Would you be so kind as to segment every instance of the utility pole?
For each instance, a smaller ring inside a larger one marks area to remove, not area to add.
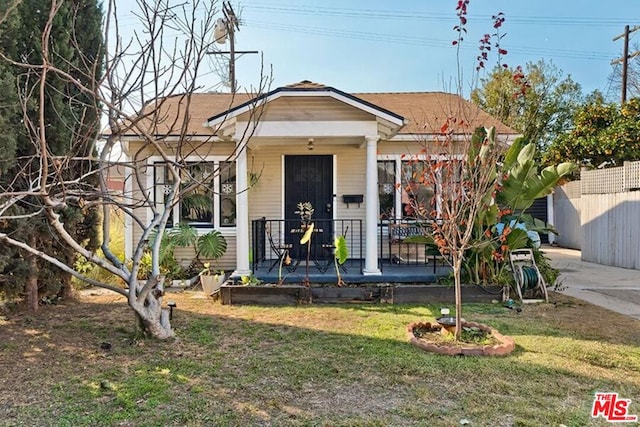
[[[632,58],[636,56],[640,55],[640,51],[636,51],[630,54],[629,53],[629,35],[634,32],[640,29],[640,26],[635,26],[634,28],[630,29],[629,25],[625,25],[624,33],[613,38],[613,42],[621,38],[624,38],[623,54],[622,58],[619,58],[612,61],[611,64],[612,65],[622,62],[622,77],[621,104],[624,104],[626,101],[627,90],[628,68],[628,59]]]
[[[235,13],[229,1],[224,1],[222,9],[224,17],[224,24],[226,28],[226,34],[229,38],[229,51],[212,51],[207,53],[214,55],[225,54],[229,54],[229,77],[231,93],[235,94],[237,90],[236,73],[236,69],[235,65],[236,61],[236,54],[256,54],[260,52],[256,51],[235,51],[235,32],[240,30],[239,22]],[[220,42],[218,39],[216,42]]]

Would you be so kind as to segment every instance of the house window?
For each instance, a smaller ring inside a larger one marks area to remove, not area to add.
[[[180,191],[188,191],[172,210],[169,224],[176,224],[182,222],[198,227],[232,227],[236,225],[235,208],[236,185],[235,162],[199,162],[189,163],[179,171],[181,180]],[[164,163],[155,163],[154,167],[155,183],[155,199],[156,207],[161,207],[166,203],[168,195],[174,182],[173,177]]]
[[[412,160],[408,161],[402,161],[401,166],[401,216],[404,220],[412,218],[421,219],[434,217],[433,213],[436,207],[434,195],[435,195],[434,187],[430,182],[428,174],[425,170],[425,166],[424,161],[418,160]]]
[[[433,218],[436,210],[435,186],[429,182],[429,177],[425,170],[424,160],[400,160],[400,155],[392,160],[378,160],[378,179],[379,213],[380,220],[399,219],[418,219]]]
[[[378,161],[378,184],[379,206],[379,216],[381,220],[387,220],[395,218],[395,214],[396,186],[395,161],[390,161]]]
[[[220,204],[220,226],[224,227],[235,226],[236,224],[236,207],[235,203],[236,191],[236,170],[234,162],[221,162],[220,165],[219,184]]]

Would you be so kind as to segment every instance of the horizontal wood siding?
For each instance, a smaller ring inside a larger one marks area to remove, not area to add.
[[[334,202],[334,207],[337,219],[354,219],[361,220],[362,230],[350,230],[357,234],[361,233],[363,237],[363,251],[366,244],[365,234],[366,222],[366,213],[365,208],[366,200],[366,148],[345,148],[339,151],[336,160],[337,166],[337,186],[336,199]],[[348,241],[350,258],[359,259],[364,259],[364,254],[360,252],[359,241]],[[365,198],[360,205],[352,203],[348,205],[343,202],[343,195],[363,195]],[[342,232],[340,229],[335,232]]]
[[[226,271],[231,271],[235,270],[236,262],[236,238],[235,231],[232,233],[228,232],[223,232],[223,234],[227,243],[227,252],[219,259],[215,260],[211,260],[204,258],[201,259],[202,262],[211,262],[213,268],[218,269],[222,269]],[[179,248],[174,251],[175,258],[180,264],[184,266],[189,264],[195,255],[193,248]]]
[[[268,219],[282,219],[282,156],[281,151],[286,147],[269,147],[268,149],[250,150],[249,155],[249,168],[259,176],[258,181],[250,189],[248,194],[249,212],[249,217],[250,221],[264,217]]]
[[[294,146],[281,145],[265,147],[251,152],[255,170],[262,170],[262,174],[258,182],[249,192],[249,209],[250,221],[264,217],[270,219],[283,219],[283,184],[282,179],[283,163],[283,155],[305,155],[310,153],[304,146]],[[335,155],[334,176],[337,176],[334,210],[336,219],[360,219],[364,229],[365,211],[365,203],[348,205],[342,202],[342,195],[357,194],[364,194],[366,182],[366,149],[352,146],[323,146],[319,143],[313,151],[313,155]],[[348,242],[351,258],[362,258],[358,242]],[[349,230],[357,234],[360,230]]]
[[[342,102],[332,98],[318,97],[282,97],[267,104],[261,117],[261,121],[318,121],[373,120],[374,116],[361,110]],[[241,116],[241,120],[245,119],[249,115],[245,114]]]
[[[128,178],[132,180],[133,193],[134,199],[139,201],[143,199],[143,190],[151,193],[151,197],[153,197],[153,188],[139,188],[146,185],[145,165],[146,159],[153,155],[154,151],[147,147],[143,147],[142,143],[131,142],[129,146],[129,151],[135,154],[135,160],[137,161],[140,178],[140,186],[134,176]],[[220,142],[211,142],[209,143],[196,143],[186,144],[183,148],[183,153],[188,153],[192,156],[198,157],[213,156],[230,156],[234,147],[234,143]],[[228,248],[224,257],[219,260],[217,264],[222,268],[230,268],[235,267],[235,231],[222,231],[227,240]],[[188,248],[179,248],[176,252],[176,258],[179,262],[184,259],[191,259],[193,255],[192,250]],[[142,229],[134,223],[132,231],[132,242],[134,251],[142,235]],[[145,207],[139,207],[134,210],[136,217],[140,218],[145,224],[152,218],[147,218],[147,213],[148,209]]]

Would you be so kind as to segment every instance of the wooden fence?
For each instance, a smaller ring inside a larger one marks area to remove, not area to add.
[[[636,269],[640,269],[640,190],[640,162],[626,162],[623,166],[603,170],[583,171],[579,180],[557,188],[554,194],[554,223],[560,234],[556,240],[560,246],[582,250],[582,260],[607,265]]]

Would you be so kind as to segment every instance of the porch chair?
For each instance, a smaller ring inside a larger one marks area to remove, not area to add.
[[[290,250],[293,246],[292,244],[282,243],[278,239],[278,243],[275,242],[272,235],[271,230],[269,225],[265,226],[265,231],[271,250],[277,257],[275,261],[269,268],[268,272],[270,272],[277,266],[279,266],[283,259],[288,255]],[[290,266],[287,266],[288,271]]]
[[[534,254],[531,248],[517,249],[510,252],[510,265],[515,279],[517,296],[522,303],[526,302],[523,296],[527,294],[537,295],[543,297],[545,302],[548,302],[547,286],[541,273],[536,264]],[[526,300],[532,302],[535,300]]]

